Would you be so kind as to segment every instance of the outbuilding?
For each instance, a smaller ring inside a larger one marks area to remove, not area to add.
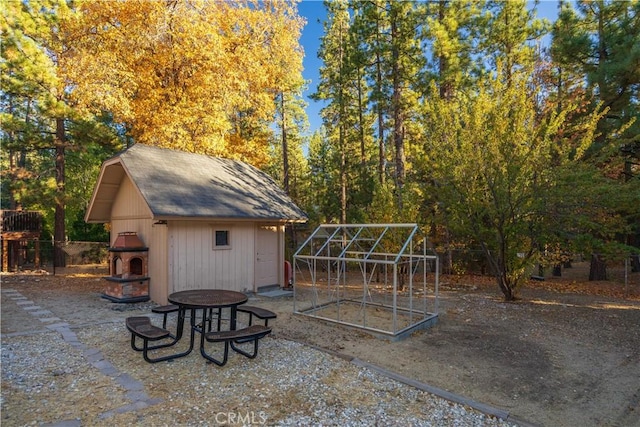
[[[285,247],[284,228],[287,223],[306,222],[308,217],[269,176],[256,168],[243,162],[140,144],[136,144],[104,162],[85,217],[87,223],[110,223],[111,246],[122,235],[135,234],[147,249],[145,274],[149,279],[149,298],[158,304],[166,304],[169,293],[182,290],[210,288],[229,289],[244,292],[257,292],[259,288],[275,285],[285,286]]]

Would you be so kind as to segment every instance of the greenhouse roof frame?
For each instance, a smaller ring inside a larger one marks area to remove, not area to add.
[[[393,264],[398,262],[401,257],[414,254],[415,248],[411,243],[416,243],[414,239],[419,239],[419,243],[426,243],[426,239],[416,223],[403,223],[401,224],[321,224],[316,229],[298,249],[294,256],[302,259],[309,258],[325,260],[349,260]],[[427,249],[423,247],[422,254]]]

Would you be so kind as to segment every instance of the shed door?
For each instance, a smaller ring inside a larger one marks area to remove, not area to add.
[[[259,226],[257,230],[256,240],[256,262],[255,266],[256,283],[256,287],[268,285],[278,284],[278,227]]]

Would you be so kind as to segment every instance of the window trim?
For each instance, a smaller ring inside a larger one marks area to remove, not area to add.
[[[213,227],[212,236],[212,250],[227,250],[232,249],[231,240],[230,242],[231,235],[231,231],[229,227]],[[227,243],[226,245],[217,245],[217,236],[218,232],[222,232],[226,233],[226,237]]]

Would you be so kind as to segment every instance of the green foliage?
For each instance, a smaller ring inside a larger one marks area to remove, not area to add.
[[[587,131],[573,146],[559,142],[558,135],[569,109],[559,113],[551,109],[546,116],[540,118],[529,87],[530,71],[515,71],[505,79],[499,69],[495,76],[486,80],[477,93],[469,92],[450,102],[435,96],[436,88],[432,89],[433,96],[426,109],[425,116],[429,145],[428,158],[423,165],[432,168],[432,175],[437,187],[439,209],[449,228],[457,238],[482,246],[506,300],[515,297],[515,292],[526,277],[527,268],[536,258],[540,248],[545,244],[546,220],[551,212],[557,219],[558,211],[552,213],[548,198],[556,183],[556,171],[553,164],[567,164],[572,154],[580,150],[591,134]]]
[[[531,67],[536,61],[536,44],[551,29],[548,21],[535,18],[534,11],[528,8],[527,0],[496,1],[492,0],[487,2],[486,13],[480,20],[485,22],[480,29],[481,33],[479,44],[480,51],[488,61],[489,68],[484,70],[484,73],[491,73],[497,68],[499,63],[504,76],[508,80],[512,74],[522,67]]]
[[[56,233],[54,218],[57,204],[61,213],[67,212],[70,216],[60,217],[64,229],[56,231],[63,237],[67,229],[70,235],[77,235],[70,223],[83,215],[102,161],[122,146],[118,129],[111,121],[108,114],[95,118],[69,102],[70,86],[65,74],[64,57],[68,54],[70,41],[65,39],[64,24],[75,18],[75,11],[64,1],[44,1],[6,2],[2,17],[3,44],[2,49],[2,71],[1,112],[3,125],[1,134],[3,150],[2,185],[2,207],[12,209],[40,210],[44,216],[43,239],[48,239]]]
[[[308,202],[305,212],[309,215],[311,226],[323,223],[338,223],[340,216],[340,207],[339,198],[335,195],[339,194],[339,184],[335,166],[335,151],[324,134],[324,128],[313,134],[309,140],[308,155],[308,159],[310,179],[310,192]]]
[[[270,146],[269,160],[263,170],[271,175],[285,190],[296,204],[304,209],[309,205],[310,190],[309,192],[310,179],[308,171],[308,163],[303,153],[303,135],[308,127],[307,117],[304,109],[306,105],[299,92],[279,95],[278,109],[277,130],[271,137]]]
[[[619,236],[633,233],[640,206],[640,179],[623,182],[603,175],[601,170],[591,163],[585,162],[570,162],[556,169],[556,182],[547,197],[549,214],[546,218],[546,244],[553,246],[562,247],[575,253],[595,253],[607,255],[611,259],[612,255],[632,252],[633,248],[627,246]]]
[[[640,89],[640,4],[637,0],[627,1],[604,1],[576,1],[563,3],[558,19],[554,26],[551,53],[557,66],[571,71],[581,76],[581,82],[593,100],[587,111],[592,111],[602,105],[608,109],[607,114],[598,124],[598,134],[595,139],[592,154],[614,141],[625,145],[633,141],[637,144],[640,131],[640,99],[637,94]],[[636,147],[635,156],[640,159],[640,149]]]
[[[465,89],[472,86],[474,80],[473,76],[478,74],[477,65],[472,58],[477,49],[473,46],[482,24],[479,13],[479,2],[471,0],[466,1],[444,2],[428,2],[426,6],[427,24],[424,29],[426,39],[431,41],[433,57],[428,65],[429,77],[435,79],[439,88],[441,97],[451,98],[459,88]]]
[[[69,240],[73,241],[94,242],[109,242],[109,231],[105,225],[105,224],[86,223],[84,220],[85,211],[79,210],[75,212],[74,216],[68,215],[71,220],[68,229]]]

